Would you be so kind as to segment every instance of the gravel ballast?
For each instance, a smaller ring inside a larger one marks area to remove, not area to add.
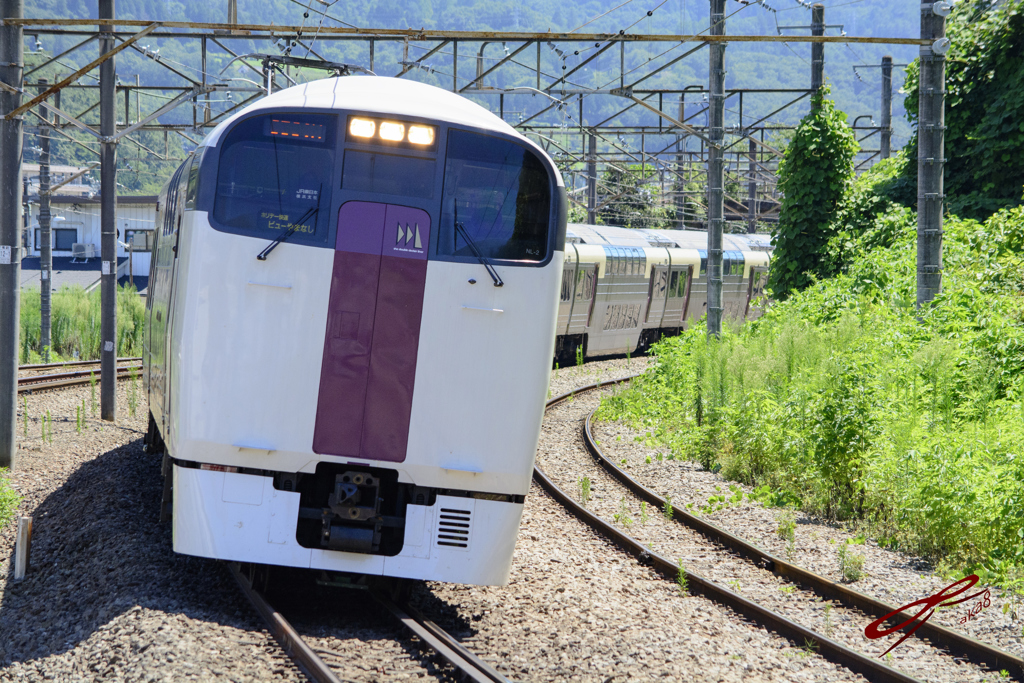
[[[171,553],[170,525],[157,523],[161,491],[160,456],[143,453],[142,441],[148,413],[140,387],[136,417],[128,416],[128,382],[118,382],[119,417],[115,425],[93,417],[89,386],[41,392],[27,396],[29,437],[24,437],[22,407],[19,411],[20,450],[15,470],[8,475],[12,486],[24,497],[18,513],[34,517],[30,570],[23,582],[12,582],[15,522],[3,527],[0,540],[0,680],[141,681],[222,680],[226,681],[305,680],[251,611],[221,563]],[[48,410],[53,421],[53,444],[40,440],[41,416]],[[76,410],[84,400],[88,418],[82,434],[76,432]]]
[[[147,411],[141,395],[136,417],[127,417],[127,382],[120,382],[117,426],[90,417],[84,434],[75,433],[75,408],[84,401],[91,414],[89,387],[43,392],[28,397],[28,416],[36,418],[49,409],[54,421],[54,444],[42,444],[36,419],[32,419],[11,482],[24,497],[19,512],[35,517],[32,564],[25,582],[12,583],[14,523],[0,532],[0,680],[254,681],[303,679],[245,601],[222,563],[172,554],[169,525],[157,523],[161,487],[160,456],[144,453],[141,443]],[[415,587],[412,602],[429,618],[462,639],[469,649],[514,681],[686,680],[691,681],[859,681],[863,679],[703,598],[680,594],[679,588],[614,547],[535,486],[527,498],[510,581],[507,587],[481,587],[431,583]],[[433,680],[447,672],[364,597],[342,598],[346,612],[323,601],[294,612],[294,623],[345,681]],[[538,458],[542,465],[572,491],[586,466],[577,420],[597,402],[580,395],[545,418]],[[581,386],[642,371],[651,361],[636,357],[561,369],[552,374],[551,396]],[[619,493],[599,513],[609,519],[618,511]],[[974,680],[971,667],[962,667],[968,675],[956,678],[923,676],[922,680]],[[612,490],[592,475],[595,499]]]

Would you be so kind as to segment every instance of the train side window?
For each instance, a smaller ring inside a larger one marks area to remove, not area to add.
[[[567,302],[572,299],[575,268],[566,268],[563,272],[560,301]]]
[[[217,230],[269,239],[294,228],[290,241],[309,244],[326,242],[330,220],[337,131],[337,115],[297,113],[263,114],[239,121],[225,136],[221,145],[215,197],[211,223]]]
[[[195,206],[198,189],[199,172],[203,155],[207,149],[204,147],[197,150],[193,157],[191,166],[188,172],[186,196],[185,199],[185,210],[194,210]]]
[[[437,251],[438,255],[477,259],[463,231],[455,229],[455,215],[478,250],[487,258],[513,261],[546,262],[550,252],[549,244],[552,197],[551,181],[542,160],[529,149],[510,140],[451,128],[449,133]]]

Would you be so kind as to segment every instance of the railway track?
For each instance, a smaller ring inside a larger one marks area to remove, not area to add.
[[[86,370],[82,369],[67,372],[25,376],[18,378],[18,393],[30,392],[88,384],[99,381],[99,373],[95,370]],[[117,379],[131,378],[133,371],[136,377],[140,376],[143,368],[141,364],[119,366],[117,370]]]
[[[397,601],[380,591],[370,591],[373,598],[392,615],[401,625],[433,650],[459,673],[462,679],[482,683],[507,683],[507,679],[467,649],[455,638],[403,601]],[[244,594],[269,627],[271,632],[285,651],[314,683],[341,683],[341,680],[282,614],[271,605],[237,563],[230,563],[229,569]]]
[[[839,604],[838,610],[848,610],[857,623],[866,624],[894,613],[897,607],[886,604],[785,561],[712,524],[671,505],[673,522],[685,527],[712,546],[711,559],[702,563],[702,571],[713,573],[715,564],[727,564],[740,558],[767,575],[789,582],[803,592]],[[737,584],[734,591],[688,568],[685,572],[690,591],[724,605],[800,645],[817,650],[822,656],[873,681],[910,683],[919,679],[872,656],[788,618],[741,594]],[[955,662],[950,655],[1006,673],[1015,680],[1024,680],[1024,660],[957,632],[926,621],[914,634],[919,642],[928,641],[931,656],[953,666]],[[589,510],[562,489],[537,465],[534,479],[571,512],[645,564],[652,566],[669,580],[678,580],[680,566]],[[660,510],[665,508],[665,500],[636,481],[602,453],[589,428],[594,410],[588,410],[580,428],[583,443],[598,465],[632,495]],[[548,411],[575,398],[629,381],[632,376],[590,385],[554,398],[547,403]],[[894,627],[909,618],[909,614],[887,621],[887,627]]]
[[[42,371],[60,368],[64,368],[94,366],[100,366],[101,360],[91,360],[49,363],[35,364],[27,364],[19,366],[19,372],[24,371]],[[117,360],[118,364],[132,362],[141,362],[142,357],[122,357]]]

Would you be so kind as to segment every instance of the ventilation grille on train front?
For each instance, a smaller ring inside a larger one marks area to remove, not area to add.
[[[437,534],[437,545],[463,549],[468,548],[470,529],[471,515],[470,511],[445,508],[441,508]]]

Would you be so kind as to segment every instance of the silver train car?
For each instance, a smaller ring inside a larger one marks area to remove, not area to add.
[[[675,335],[707,313],[707,234],[703,231],[628,229],[618,227],[568,224],[558,313],[555,361],[563,366],[575,363],[579,349],[585,359],[644,351],[659,338]],[[752,320],[763,314],[763,298],[772,248],[768,235],[723,235],[723,319]]]
[[[146,318],[144,372],[151,414],[148,444],[166,452],[163,512],[172,518],[174,551],[208,558],[393,577],[477,584],[507,583],[525,497],[529,490],[550,373],[565,245],[566,197],[561,175],[544,151],[484,108],[448,91],[401,79],[358,76],[322,80],[279,91],[242,111],[212,131],[161,192]]]

